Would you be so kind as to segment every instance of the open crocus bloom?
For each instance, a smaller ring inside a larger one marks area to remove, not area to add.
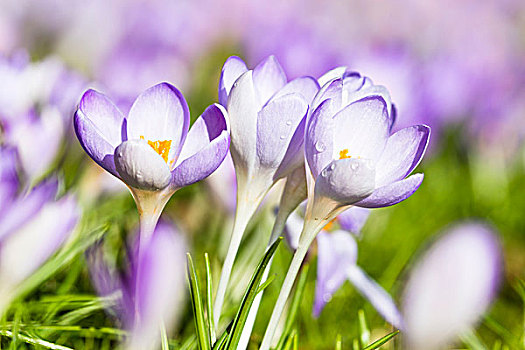
[[[237,174],[239,192],[251,191],[250,196],[255,199],[264,195],[274,182],[286,176],[303,163],[303,156],[304,124],[309,104],[319,89],[317,81],[310,77],[301,77],[288,82],[285,73],[275,58],[270,56],[257,65],[253,70],[249,70],[240,58],[233,56],[228,59],[223,68],[219,88],[219,100],[222,105],[227,106],[231,124],[231,151]]]
[[[331,220],[337,210],[342,210],[351,205],[369,208],[383,207],[395,204],[407,198],[416,191],[423,179],[423,174],[413,175],[405,179],[419,163],[422,158],[429,140],[430,130],[426,125],[412,126],[391,134],[395,113],[385,88],[369,84],[367,78],[355,77],[337,78],[326,83],[314,100],[322,101],[308,120],[305,136],[305,154],[309,170],[307,174],[309,193],[314,196],[312,206],[314,219]],[[352,93],[344,86],[356,84],[364,87]]]
[[[501,249],[497,238],[490,228],[480,223],[471,222],[455,226],[431,246],[430,250],[421,257],[412,271],[404,292],[402,310],[404,322],[404,333],[407,347],[411,349],[441,349],[471,327],[487,309],[494,297],[500,281],[503,263]]]
[[[115,258],[105,254],[102,244],[96,245],[88,251],[87,255],[92,282],[99,295],[106,297],[118,292],[118,298],[115,304],[111,306],[118,319],[130,333],[125,349],[158,349],[160,337],[160,328],[163,324],[168,330],[172,327],[181,311],[185,288],[185,256],[186,244],[182,235],[173,224],[160,220],[152,235],[151,239],[140,254],[136,254],[137,249],[130,249],[131,254],[128,259],[129,270],[123,273],[117,270],[117,263]],[[141,284],[136,284],[136,279],[140,273]],[[136,268],[142,269],[139,273]]]
[[[201,180],[209,175],[220,165],[227,153],[229,145],[228,127],[224,108],[217,104],[208,107],[188,132],[190,119],[188,106],[182,94],[174,87],[167,83],[161,83],[148,89],[136,99],[127,117],[123,115],[107,97],[93,90],[89,90],[84,93],[75,117],[75,129],[80,143],[92,159],[109,172],[122,180],[131,188],[144,191],[160,191],[168,197],[178,189]]]

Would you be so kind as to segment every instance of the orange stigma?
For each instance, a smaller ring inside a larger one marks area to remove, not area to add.
[[[332,219],[329,223],[324,226],[323,230],[328,231],[330,231],[332,229],[337,218]]]
[[[338,159],[347,159],[353,157],[347,154],[349,153],[348,149],[344,149],[339,152],[340,158]]]
[[[172,140],[166,140],[162,141],[158,140],[156,141],[152,141],[148,140],[147,142],[162,158],[167,164],[168,162],[168,157],[171,145]],[[140,136],[140,140],[144,140],[144,136]]]

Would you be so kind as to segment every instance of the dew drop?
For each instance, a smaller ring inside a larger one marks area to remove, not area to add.
[[[286,137],[286,135],[281,135],[280,138],[282,140],[284,140]]]
[[[325,146],[321,141],[317,141],[315,144],[315,149],[319,152],[323,152],[325,150]]]
[[[291,126],[292,122],[291,120],[288,120],[286,123],[287,126]]]
[[[329,174],[328,173],[327,169],[323,169],[321,173],[322,178],[323,177],[325,177]]]
[[[323,300],[326,302],[330,302],[332,298],[331,294],[329,293],[325,293],[323,296]]]
[[[355,171],[359,166],[359,164],[357,163],[352,163],[351,165],[351,169]]]
[[[329,168],[331,169],[329,170],[334,170],[335,169],[335,165],[336,164],[332,163]]]

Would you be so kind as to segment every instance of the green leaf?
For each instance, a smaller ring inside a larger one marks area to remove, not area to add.
[[[208,253],[205,253],[204,256],[205,260],[206,282],[206,302],[207,318],[209,334],[210,339],[212,344],[216,342],[216,331],[214,323],[213,311],[212,292],[213,291],[212,284],[211,271]]]
[[[291,304],[290,311],[288,317],[286,321],[285,327],[281,337],[277,345],[276,349],[282,349],[289,335],[295,321],[296,316],[300,305],[303,299],[303,296],[307,280],[307,277],[309,269],[309,265],[305,264],[303,268],[299,278],[294,296]]]
[[[210,344],[209,332],[206,327],[205,319],[204,310],[201,297],[199,290],[199,286],[197,273],[196,273],[192,259],[189,253],[187,254],[188,266],[188,275],[191,299],[193,311],[196,330],[199,347],[202,350],[207,350],[211,349]]]
[[[260,285],[257,291],[257,294],[261,292],[267,288],[273,281],[275,279],[275,275],[270,275],[265,282]]]
[[[290,334],[288,338],[283,347],[283,350],[285,350],[296,349],[297,345],[297,333],[296,329],[293,329]]]
[[[257,294],[265,269],[280,243],[283,237],[279,237],[267,251],[261,260],[250,282],[243,298],[239,309],[234,319],[231,332],[228,338],[226,349],[236,350],[247,318],[252,304]]]
[[[398,334],[399,334],[400,331],[398,330],[395,331],[390,333],[376,341],[369,345],[364,348],[363,350],[373,350],[378,348],[383,345],[389,341]]]
[[[213,346],[213,350],[219,350],[224,349],[227,343],[228,337],[229,333],[230,334],[233,323],[233,320],[227,327],[226,329]]]
[[[340,334],[338,334],[336,340],[335,350],[342,350],[342,338]]]

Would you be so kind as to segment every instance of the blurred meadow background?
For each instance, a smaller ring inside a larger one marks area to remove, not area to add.
[[[399,302],[412,263],[439,233],[460,221],[481,219],[496,229],[504,250],[504,275],[496,299],[471,336],[455,345],[462,349],[525,349],[525,147],[525,2],[517,0],[471,0],[451,1],[308,0],[224,1],[202,0],[0,0],[0,144],[16,149],[17,175],[22,188],[30,188],[51,175],[59,177],[58,193],[73,195],[82,214],[74,231],[60,250],[18,285],[16,295],[0,322],[0,349],[63,349],[53,345],[76,349],[115,349],[125,333],[119,316],[106,311],[111,298],[99,297],[91,279],[89,264],[93,247],[101,247],[119,269],[125,269],[128,238],[137,231],[138,217],[135,204],[126,186],[102,170],[83,151],[73,131],[73,115],[83,91],[90,87],[105,93],[126,113],[138,94],[158,82],[167,81],[179,88],[189,102],[192,121],[216,100],[221,67],[230,55],[239,55],[252,67],[269,55],[276,55],[289,79],[305,75],[317,77],[342,64],[388,87],[397,110],[397,128],[424,122],[432,128],[429,148],[417,171],[426,174],[422,186],[411,198],[395,206],[373,210],[358,239],[358,265]],[[162,218],[176,225],[182,249],[191,253],[200,275],[204,277],[204,252],[209,254],[213,279],[216,285],[229,240],[235,202],[235,175],[227,162],[208,179],[178,191],[169,202]],[[317,319],[312,314],[316,274],[315,245],[307,258],[311,266],[295,323],[300,349],[333,349],[339,337],[345,349],[352,349],[364,333],[358,314],[364,315],[372,341],[393,330],[348,281],[333,296]],[[233,318],[250,277],[265,249],[279,196],[278,189],[272,191],[250,224],[234,267],[224,318]],[[283,243],[277,252],[272,271],[276,279],[268,286],[252,336],[253,344],[260,342],[293,252]],[[176,326],[169,333],[171,349],[195,349],[194,326],[186,281],[181,279]],[[2,269],[16,268],[17,262],[4,259]],[[382,348],[395,349],[401,344],[396,338]],[[31,258],[23,249],[17,253],[22,262]],[[180,258],[180,274],[186,273],[184,257]]]

